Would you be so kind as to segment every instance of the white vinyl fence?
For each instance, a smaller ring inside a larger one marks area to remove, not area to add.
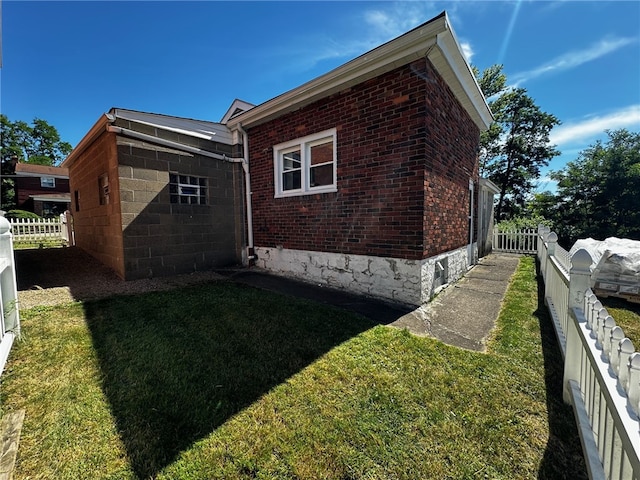
[[[30,244],[47,244],[60,243],[66,245],[74,245],[71,214],[62,214],[58,217],[54,218],[41,218],[33,219],[29,218],[23,219],[9,219],[15,244],[27,243]]]
[[[595,479],[640,480],[640,354],[590,289],[591,266],[592,260],[587,250],[580,249],[570,258],[568,253],[557,244],[557,235],[545,227],[540,227],[537,257],[545,286],[545,302],[551,314],[564,359],[563,394],[565,401],[573,406],[590,477]]]
[[[500,252],[524,254],[537,254],[538,234],[537,229],[511,230],[502,230],[496,226],[493,232],[493,237],[492,250],[496,252]]]
[[[9,223],[4,217],[0,217],[0,375],[2,374],[7,359],[14,340],[20,335],[20,321],[19,316],[15,264],[12,240],[12,236]]]

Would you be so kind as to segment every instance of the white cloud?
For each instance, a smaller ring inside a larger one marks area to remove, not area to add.
[[[471,60],[474,54],[474,52],[469,42],[462,42],[461,45],[460,45],[464,56],[468,63],[471,64]]]
[[[288,58],[289,69],[308,70],[315,67],[319,62],[337,59],[350,59],[362,54],[414,28],[437,15],[440,11],[430,2],[380,2],[379,8],[367,10],[360,14],[358,19],[350,21],[355,27],[342,31],[338,34],[321,34],[296,42],[288,42],[285,47],[278,51],[271,50],[270,55]],[[470,45],[467,50],[472,54]]]
[[[387,8],[383,9],[369,10],[364,13],[364,19],[366,23],[373,28],[372,35],[378,38],[380,42],[387,41],[404,33],[418,26],[439,13],[439,12],[431,2],[396,2],[388,4],[384,4]]]
[[[516,87],[527,81],[541,76],[575,68],[583,64],[597,59],[613,52],[625,46],[637,41],[637,38],[605,38],[585,49],[568,52],[534,69],[516,74],[513,78]]]
[[[605,115],[593,116],[577,122],[564,124],[553,129],[550,136],[550,143],[558,145],[569,145],[573,143],[587,141],[603,134],[605,130],[613,130],[621,128],[640,128],[640,104],[629,106]]]

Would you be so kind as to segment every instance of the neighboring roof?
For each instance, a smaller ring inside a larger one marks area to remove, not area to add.
[[[63,202],[70,203],[71,199],[70,193],[58,193],[54,194],[39,194],[29,195],[29,197],[36,201],[57,202]]]
[[[119,119],[139,123],[150,127],[173,132],[183,135],[228,145],[233,145],[233,136],[230,130],[224,125],[220,123],[139,111],[117,108],[110,108],[109,113],[103,114],[62,163],[67,168],[71,166],[82,152],[101,134],[107,131],[114,131],[150,142],[164,144],[171,144],[174,148],[182,143],[178,141],[171,141],[145,133],[114,126],[115,122]],[[182,145],[187,151],[194,151],[193,147]]]
[[[481,188],[484,188],[490,191],[491,193],[496,194],[500,193],[500,188],[491,181],[490,179],[486,178],[480,178],[479,180],[479,184]]]
[[[219,123],[225,124],[231,119],[246,111],[252,109],[255,105],[244,101],[239,99],[235,99]]]
[[[230,144],[231,142],[231,134],[227,127],[219,123],[172,116],[117,108],[113,108],[109,111],[109,115],[163,129],[199,138]]]
[[[321,76],[232,118],[227,123],[232,129],[240,124],[244,127],[255,126],[300,108],[313,102],[426,56],[432,63],[481,131],[486,130],[494,119],[472,71],[464,56],[445,12],[443,13],[414,29],[372,50]]]
[[[15,166],[15,172],[16,176],[25,177],[42,177],[42,176],[58,178],[69,178],[69,173],[67,168],[49,166],[25,163],[17,163]]]

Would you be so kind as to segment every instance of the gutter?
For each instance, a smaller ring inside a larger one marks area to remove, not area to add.
[[[243,136],[243,148],[244,154],[242,158],[229,157],[204,150],[191,146],[124,128],[112,125],[107,125],[106,130],[108,132],[122,135],[180,150],[231,163],[240,163],[244,172],[247,219],[247,227],[248,231],[247,242],[246,262],[248,263],[255,258],[254,253],[252,216],[251,199],[251,188],[248,159],[248,135],[239,123],[238,128]]]
[[[228,157],[225,155],[218,154],[195,147],[183,144],[151,135],[146,134],[125,128],[112,125],[107,125],[106,130],[107,132],[114,133],[142,140],[183,151],[233,163],[241,163],[245,159],[241,158]]]

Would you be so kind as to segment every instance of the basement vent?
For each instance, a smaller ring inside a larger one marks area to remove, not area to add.
[[[440,287],[448,283],[448,259],[449,258],[445,257],[435,263],[433,289],[435,290]]]

